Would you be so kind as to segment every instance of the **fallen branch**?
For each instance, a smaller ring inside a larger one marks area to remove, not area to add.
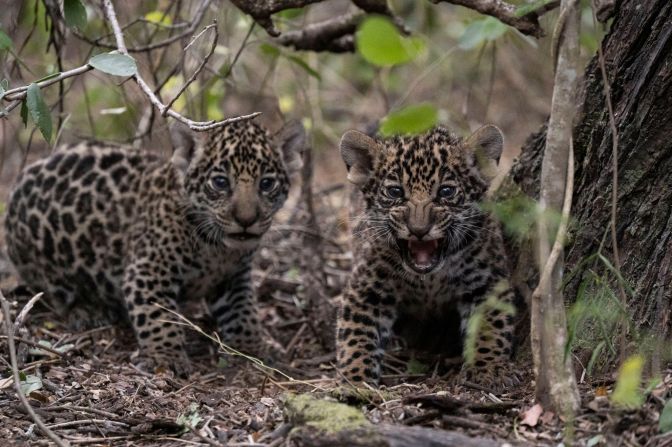
[[[447,394],[443,394],[431,393],[432,394],[413,395],[402,398],[405,404],[415,404],[420,403],[424,405],[440,409],[446,412],[455,414],[468,412],[475,413],[489,414],[496,413],[503,413],[513,408],[521,406],[521,402],[474,402],[457,399]]]
[[[544,32],[540,25],[538,20],[541,15],[559,6],[560,1],[551,1],[540,8],[527,14],[520,16],[516,13],[517,6],[505,2],[501,0],[430,0],[434,3],[439,3],[443,2],[463,6],[476,11],[482,14],[488,15],[496,18],[502,22],[515,28],[523,34],[539,38],[544,36]]]
[[[331,401],[316,399],[307,394],[286,396],[284,404],[284,412],[288,420],[294,427],[289,436],[292,445],[317,447],[315,446],[361,446],[392,447],[418,445],[440,447],[492,447],[501,445],[501,442],[485,438],[470,437],[459,432],[428,428],[386,424],[375,425],[370,423],[358,409],[344,404]]]
[[[224,126],[228,124],[251,119],[261,114],[261,112],[257,112],[250,114],[226,119],[218,121],[213,120],[202,122],[192,120],[169,108],[161,102],[154,92],[137,72],[132,77],[140,89],[149,100],[159,111],[161,115],[165,116],[167,115],[179,121],[188,126],[191,130],[198,131],[205,131]],[[126,46],[121,28],[119,24],[115,10],[111,0],[103,0],[104,12],[112,28],[115,38],[117,44],[117,48],[120,53],[128,55],[128,51]]]
[[[11,321],[9,304],[0,290],[0,302],[4,316],[5,327],[6,333],[10,360],[14,381],[15,388],[18,396],[26,411],[40,430],[44,433],[59,447],[70,447],[69,443],[58,436],[48,427],[36,413],[29,403],[21,388],[21,382],[17,360],[14,338],[14,326]]]

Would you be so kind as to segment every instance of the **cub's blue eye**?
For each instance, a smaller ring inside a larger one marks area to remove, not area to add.
[[[229,189],[229,182],[227,178],[223,176],[216,176],[211,179],[211,184],[213,188],[217,191],[223,191]]]
[[[455,187],[444,185],[439,188],[438,195],[441,198],[449,198],[454,197],[457,191]]]
[[[276,184],[276,180],[273,178],[266,177],[268,178],[262,178],[260,181],[259,186],[260,190],[264,192],[268,192],[273,190]]]
[[[398,186],[391,186],[387,187],[386,192],[389,197],[393,199],[399,199],[403,197],[404,196],[404,192],[402,188]]]

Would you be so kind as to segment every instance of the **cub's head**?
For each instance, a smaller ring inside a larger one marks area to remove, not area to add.
[[[288,194],[290,174],[301,167],[301,154],[305,141],[303,128],[297,123],[290,124],[272,137],[260,126],[250,121],[240,121],[216,129],[208,133],[202,141],[196,141],[191,133],[183,127],[172,127],[171,132],[175,150],[172,161],[181,179],[188,199],[186,216],[192,225],[194,233],[207,243],[224,245],[231,248],[244,250],[253,249],[270,226],[274,214],[281,208]]]
[[[341,138],[340,151],[348,170],[348,179],[362,190],[365,202],[364,224],[372,230],[368,236],[398,251],[406,268],[418,274],[427,274],[440,267],[447,256],[468,244],[482,227],[485,218],[479,206],[495,173],[503,145],[503,135],[497,127],[490,125],[481,128],[465,140],[457,137],[444,128],[437,127],[422,135],[378,140],[356,131],[349,131]]]

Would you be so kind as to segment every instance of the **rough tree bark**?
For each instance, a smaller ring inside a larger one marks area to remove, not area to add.
[[[634,293],[628,296],[629,314],[634,315],[637,324],[656,329],[661,337],[668,338],[670,329],[670,310],[672,303],[672,163],[672,3],[667,0],[623,0],[615,3],[614,22],[602,43],[619,137],[618,156],[619,171],[617,192],[618,204],[616,226],[623,278],[632,285]],[[613,261],[609,232],[612,186],[612,139],[598,58],[594,57],[587,67],[573,132],[576,164],[573,216],[574,222],[566,257],[566,271],[572,271],[586,257],[597,252],[602,244],[602,253]],[[512,178],[531,196],[538,197],[538,182],[546,132],[545,127],[529,139],[518,162],[512,170]],[[576,297],[582,274],[577,274],[565,291],[567,300],[571,301]]]

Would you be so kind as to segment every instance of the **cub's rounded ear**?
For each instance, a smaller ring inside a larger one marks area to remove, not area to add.
[[[376,156],[381,149],[379,143],[372,138],[359,131],[351,130],[345,133],[342,138],[340,144],[340,152],[348,171],[348,180],[354,184],[361,186],[364,185],[369,178],[374,168],[374,160]]]
[[[193,131],[183,124],[178,122],[174,122],[169,127],[170,136],[173,147],[173,153],[171,161],[175,167],[180,173],[184,174],[193,158],[196,148],[196,143],[197,139]]]
[[[500,129],[493,125],[485,125],[476,130],[466,141],[466,145],[474,150],[478,156],[484,156],[498,163],[503,149],[504,138]]]
[[[280,147],[285,164],[290,174],[298,171],[303,166],[303,154],[306,144],[306,134],[303,126],[299,121],[293,120],[289,120],[275,135],[276,142]]]

